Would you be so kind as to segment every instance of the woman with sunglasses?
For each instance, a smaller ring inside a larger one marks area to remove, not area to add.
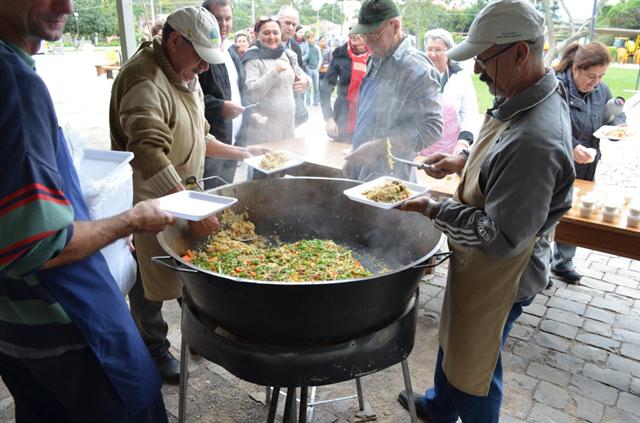
[[[296,54],[289,49],[285,49],[281,41],[281,30],[278,21],[271,17],[266,16],[259,19],[255,24],[256,44],[247,50],[243,59],[246,71],[246,82],[247,90],[251,103],[257,103],[255,112],[260,115],[250,120],[247,129],[247,143],[258,143],[283,140],[294,137],[294,122],[295,112],[294,89],[302,85],[295,82],[306,78],[303,71],[299,68]]]
[[[338,141],[351,143],[356,120],[360,87],[366,72],[366,64],[371,52],[361,34],[351,34],[348,41],[333,51],[328,70],[321,84],[320,99],[323,114],[326,124],[326,130],[329,137]],[[331,101],[331,94],[338,85],[337,97],[332,108]]]
[[[566,88],[568,93],[571,119],[573,147],[573,155],[577,179],[594,181],[597,164],[601,158],[600,145],[600,139],[593,136],[593,133],[603,125],[616,125],[623,124],[626,120],[624,112],[612,117],[607,111],[607,104],[612,95],[607,85],[601,81],[606,72],[611,61],[611,57],[607,47],[599,42],[593,42],[581,45],[576,43],[571,44],[564,49],[560,62],[554,67],[558,78]],[[573,260],[576,250],[576,246],[560,243],[556,243],[552,260],[551,271],[565,282],[577,285],[581,278],[580,274],[576,272]]]

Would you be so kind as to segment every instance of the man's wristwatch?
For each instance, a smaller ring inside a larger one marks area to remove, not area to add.
[[[441,204],[440,202],[432,198],[429,198],[425,209],[422,213],[427,217],[432,220],[433,220],[439,209]]]

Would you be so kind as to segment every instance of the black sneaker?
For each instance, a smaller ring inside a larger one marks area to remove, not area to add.
[[[180,362],[168,351],[162,358],[156,361],[156,366],[159,372],[162,379],[165,383],[174,385],[178,385],[180,381]]]
[[[415,405],[417,417],[424,421],[428,423],[433,421],[431,419],[426,413],[426,411],[421,408],[419,402],[421,395],[414,392],[412,399]],[[407,395],[405,389],[399,393],[397,400],[408,412],[409,406]]]
[[[551,269],[551,271],[554,275],[563,280],[567,283],[577,285],[581,279],[582,275],[581,275],[572,269],[564,270],[559,270]]]

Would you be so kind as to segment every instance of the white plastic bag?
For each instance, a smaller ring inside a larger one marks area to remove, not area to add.
[[[91,219],[96,220],[106,218],[124,212],[132,207],[133,197],[132,170],[128,162],[132,159],[132,154],[102,150],[84,149],[86,144],[82,138],[66,124],[63,129],[78,176],[85,201],[88,207]],[[115,241],[101,250],[111,273],[122,293],[126,295],[135,282],[137,266],[129,248],[128,238],[123,238]]]

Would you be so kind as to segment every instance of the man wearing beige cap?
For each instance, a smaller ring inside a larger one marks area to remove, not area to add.
[[[143,43],[137,53],[122,69],[113,85],[110,109],[110,129],[113,150],[130,151],[135,154],[133,166],[134,203],[183,190],[185,178],[192,176],[202,179],[205,155],[226,159],[241,160],[255,153],[260,154],[264,151],[256,146],[249,149],[226,145],[208,134],[209,126],[205,119],[203,94],[197,79],[198,74],[209,69],[209,63],[219,64],[224,62],[220,47],[221,38],[216,18],[206,8],[189,6],[179,9],[168,16],[162,31],[162,38]],[[152,256],[165,254],[154,235],[144,236],[134,235],[134,241],[140,277],[129,294],[131,311],[137,326],[164,380],[170,383],[179,383],[179,363],[169,351],[169,342],[166,338],[168,327],[162,316],[162,301],[182,297],[182,285],[176,273],[151,263]],[[218,228],[217,218],[213,216],[198,222],[189,222],[190,229],[200,235],[210,234]]]
[[[438,179],[455,172],[461,174],[461,181],[453,198],[439,202],[427,195],[404,203],[401,209],[423,213],[446,235],[452,252],[439,327],[439,343],[433,389],[409,399],[403,391],[398,399],[405,407],[413,400],[419,416],[428,421],[439,422],[498,422],[503,389],[502,382],[501,350],[513,324],[522,311],[547,284],[550,251],[548,237],[561,217],[571,206],[571,189],[575,175],[572,162],[571,129],[565,94],[552,69],[545,69],[543,59],[544,30],[543,19],[528,2],[521,0],[498,0],[487,5],[474,20],[465,41],[447,52],[451,60],[475,59],[475,70],[496,98],[494,107],[487,112],[481,131],[471,151],[457,156],[439,153],[427,157],[426,162],[434,167],[426,173]]]

